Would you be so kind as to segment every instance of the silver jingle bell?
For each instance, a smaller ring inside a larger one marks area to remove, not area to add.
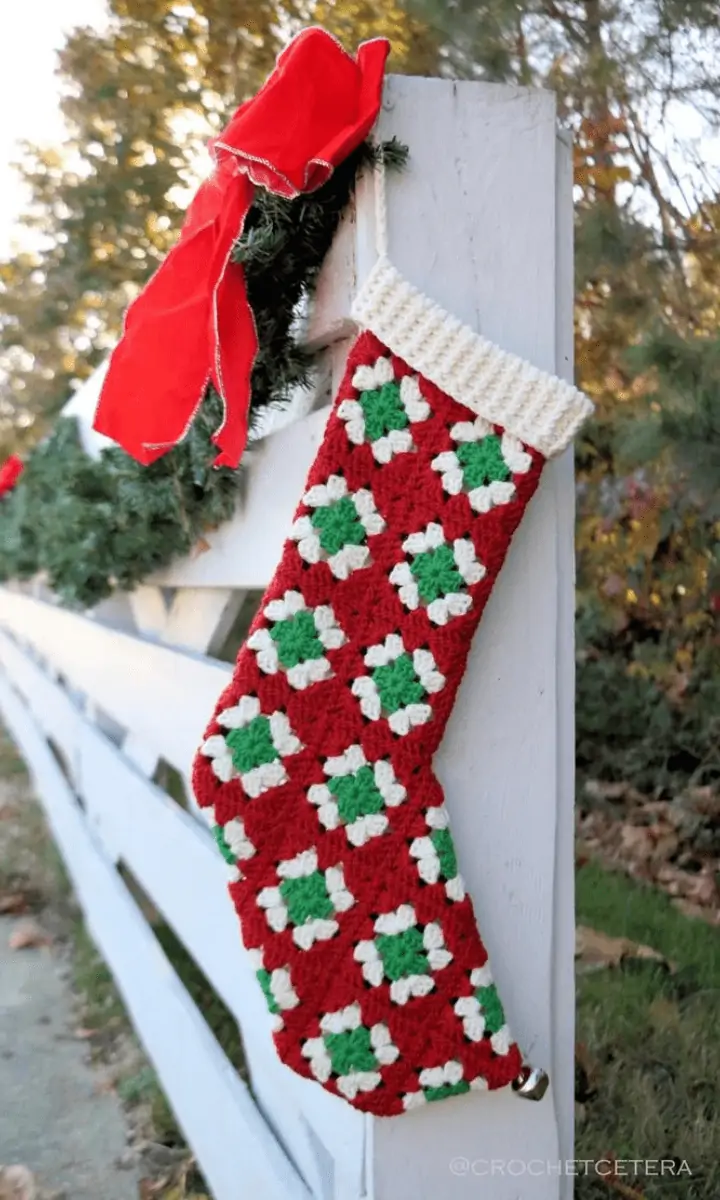
[[[525,1065],[511,1085],[513,1089],[521,1098],[538,1101],[543,1098],[549,1085],[549,1076],[544,1070]]]

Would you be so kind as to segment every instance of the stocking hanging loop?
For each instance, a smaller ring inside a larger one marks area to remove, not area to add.
[[[388,230],[386,171],[384,159],[384,151],[381,147],[374,170],[375,222],[375,231],[376,253],[379,260],[388,260],[389,243]]]

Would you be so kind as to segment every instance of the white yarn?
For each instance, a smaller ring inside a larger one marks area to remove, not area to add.
[[[480,968],[475,968],[471,971],[470,978],[470,983],[475,988],[490,987],[493,983],[493,977],[488,963]]]
[[[463,1079],[463,1067],[457,1060],[450,1060],[442,1066],[423,1069],[419,1075],[419,1082],[423,1088],[437,1088],[447,1085],[455,1085]]]
[[[399,658],[404,652],[404,646],[402,638],[399,634],[392,633],[387,635],[383,642],[368,648],[364,658],[365,665],[372,668],[387,665]]]
[[[400,905],[396,910],[389,913],[379,915],[376,919],[374,926],[376,933],[391,936],[404,932],[415,926],[417,922],[414,908],[409,904]]]
[[[427,723],[432,717],[432,709],[429,705],[419,704],[411,704],[403,708],[399,709],[388,717],[388,724],[392,731],[399,736],[406,736],[412,728]]]
[[[590,400],[571,384],[538,369],[516,355],[504,351],[453,317],[407,282],[391,264],[384,249],[352,306],[353,319],[376,335],[392,351],[447,394],[485,420],[502,426],[510,434],[549,457],[562,453],[594,408]]]
[[[392,982],[390,988],[390,1000],[401,1006],[406,1004],[411,998],[427,996],[435,987],[433,979],[426,975],[409,975]]]
[[[320,1027],[323,1033],[338,1034],[358,1028],[361,1024],[361,1010],[359,1004],[355,1003],[335,1012],[323,1015],[320,1021]]]
[[[388,225],[385,164],[381,153],[377,160],[374,171],[375,217],[375,232],[376,250],[378,257],[386,257],[388,253]]]
[[[413,652],[413,662],[414,668],[426,692],[432,694],[441,690],[445,683],[445,678],[437,669],[433,655],[429,650],[418,649]]]

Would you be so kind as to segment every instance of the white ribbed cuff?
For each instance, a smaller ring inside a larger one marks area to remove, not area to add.
[[[549,458],[563,452],[594,408],[589,398],[571,384],[538,369],[516,355],[504,351],[449,314],[403,279],[387,258],[379,258],[353,304],[352,317],[377,336],[392,353],[473,413],[504,429]]]

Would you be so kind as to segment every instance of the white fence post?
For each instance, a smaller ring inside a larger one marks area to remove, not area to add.
[[[471,1093],[391,1119],[367,1119],[313,1083],[297,1078],[278,1062],[270,1040],[267,1013],[241,944],[216,850],[197,822],[149,782],[146,772],[162,757],[185,777],[213,703],[229,678],[229,668],[208,656],[247,589],[264,588],[270,580],[327,417],[326,407],[280,429],[254,449],[241,508],[233,520],[208,536],[209,550],[159,573],[131,598],[138,634],[81,616],[12,589],[0,589],[0,703],[33,768],[88,917],[217,1200],[239,1200],[246,1163],[254,1194],[334,1200],[569,1200],[571,1180],[558,1174],[558,1162],[572,1157],[573,1066],[573,475],[570,455],[549,466],[524,518],[480,626],[436,768],[445,791],[461,862],[514,1034],[531,1061],[550,1070],[552,1088],[538,1105],[511,1093]],[[502,86],[390,77],[378,134],[395,135],[410,148],[408,168],[388,180],[390,258],[411,282],[472,327],[538,366],[568,376],[572,357],[572,226],[570,145],[557,131],[553,95]],[[208,1035],[201,1018],[127,896],[110,860],[117,856],[138,879],[240,1022],[253,1081],[254,1102]],[[348,318],[352,294],[374,261],[373,189],[363,180],[354,211],[342,225],[322,276],[309,332],[314,345],[326,348],[325,376],[337,376],[351,329]],[[204,1086],[224,1101],[222,1137],[208,1124],[205,1100],[169,1052],[174,1039],[203,1070]],[[46,752],[46,736],[76,765],[80,808]],[[128,732],[119,750],[93,721],[93,704]],[[155,972],[150,981],[133,979],[133,944]],[[93,408],[79,395],[73,408],[87,433]],[[88,813],[107,834],[111,855],[93,838]],[[73,688],[89,700],[84,714],[73,703]],[[171,607],[163,601],[162,587],[179,588]],[[164,1001],[170,1004],[163,1023],[154,1014]]]

